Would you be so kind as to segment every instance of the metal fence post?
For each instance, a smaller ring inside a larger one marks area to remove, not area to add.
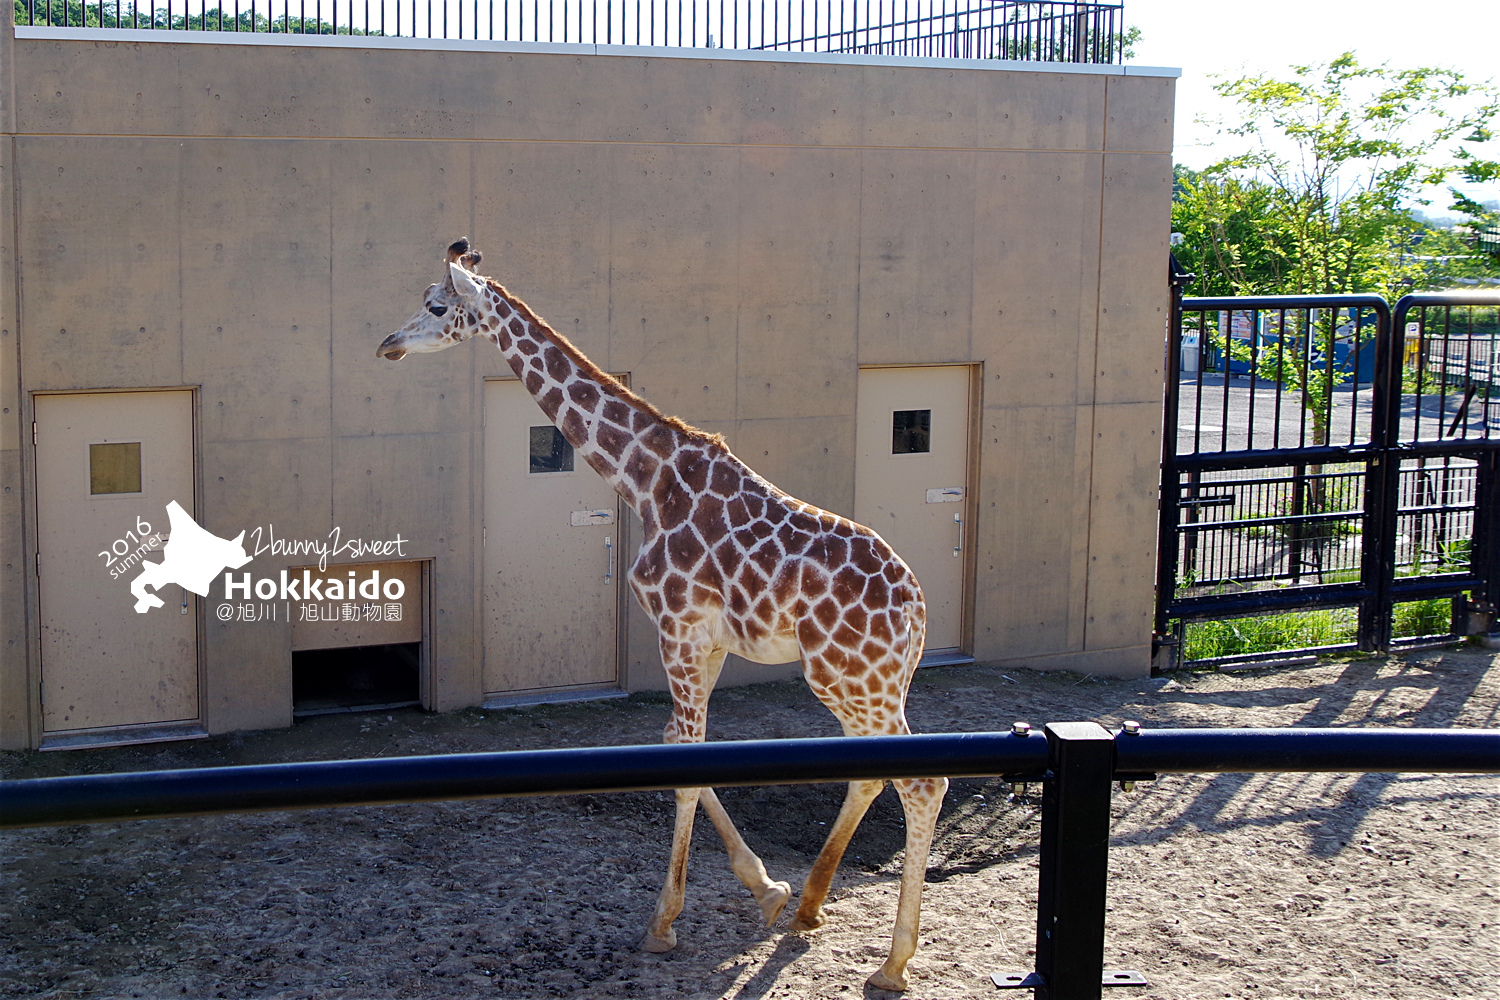
[[[1044,784],[1041,834],[1036,949],[1036,969],[1043,981],[1035,987],[1035,1000],[1097,1000],[1101,997],[1112,774],[1114,769],[1115,749],[1112,734],[1094,722],[1049,723],[1045,728],[1051,756],[1050,774]]]
[[[1404,333],[1398,338],[1396,330],[1404,330],[1406,310],[1403,298],[1393,320],[1388,309],[1378,312],[1371,423],[1371,453],[1366,459],[1365,519],[1362,529],[1361,584],[1370,595],[1359,603],[1357,644],[1362,651],[1389,651],[1392,631],[1392,609],[1391,586],[1394,575],[1402,455],[1396,450],[1399,434],[1402,388]]]
[[[1178,579],[1179,547],[1179,521],[1181,514],[1181,484],[1176,461],[1183,316],[1182,301],[1184,288],[1195,276],[1183,269],[1174,256],[1169,253],[1169,316],[1164,364],[1165,378],[1163,434],[1159,504],[1157,591],[1156,613],[1153,640],[1153,673],[1159,673],[1164,666],[1174,666],[1181,660],[1181,649],[1172,647],[1170,615],[1167,610],[1176,594]],[[1159,662],[1157,654],[1164,648],[1173,650],[1169,663]]]

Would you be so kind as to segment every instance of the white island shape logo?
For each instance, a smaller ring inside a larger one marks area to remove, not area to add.
[[[164,560],[160,563],[143,560],[141,572],[131,581],[130,590],[136,598],[135,611],[145,614],[150,608],[165,606],[160,598],[145,591],[148,586],[159,592],[167,584],[176,584],[200,596],[208,596],[211,583],[222,572],[240,567],[251,561],[252,557],[246,554],[243,547],[244,529],[232,540],[224,539],[205,530],[174,500],[166,507],[170,521],[169,537],[163,550]]]

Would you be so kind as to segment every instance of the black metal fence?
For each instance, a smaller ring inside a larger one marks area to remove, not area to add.
[[[1493,619],[1500,599],[1500,367],[1500,296],[1492,292],[1407,295],[1393,309],[1373,295],[1183,298],[1176,302],[1168,347],[1157,624],[1158,641],[1180,660],[1215,660],[1183,652],[1189,624],[1244,615],[1292,614],[1322,609],[1351,609],[1347,619],[1322,640],[1288,644],[1266,656],[1336,648],[1387,649],[1395,642],[1463,635],[1471,614]],[[1438,621],[1417,603],[1447,599],[1453,610]],[[1398,604],[1421,612],[1398,617]],[[1231,652],[1221,659],[1253,658]]]
[[[1000,776],[1043,783],[1035,970],[1027,974],[994,974],[996,986],[1034,989],[1038,1000],[1099,1000],[1102,985],[1145,984],[1140,974],[1103,968],[1112,782],[1152,780],[1158,773],[1366,771],[1500,773],[1500,730],[1330,729],[1149,730],[1131,722],[1114,734],[1093,723],[1053,723],[1040,736],[1021,729],[1000,733],[761,741],[555,750],[245,766],[126,774],[104,774],[0,782],[0,828],[243,811],[511,796],[928,776]]]
[[[169,0],[161,7],[156,0],[20,0],[17,25],[408,37],[875,54],[938,58],[1005,59],[1109,64],[1123,61],[1123,26],[1120,4],[1010,0],[735,0],[243,0]]]

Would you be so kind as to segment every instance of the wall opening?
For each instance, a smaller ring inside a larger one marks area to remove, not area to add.
[[[369,711],[421,705],[420,677],[421,642],[403,643],[297,651],[293,653],[293,717],[301,717],[348,712]]]

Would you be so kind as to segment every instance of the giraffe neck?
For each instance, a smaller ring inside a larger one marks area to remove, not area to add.
[[[507,363],[582,460],[588,463],[650,525],[655,522],[651,494],[658,467],[691,438],[702,438],[704,444],[717,439],[660,412],[601,369],[523,303],[491,279],[484,286],[491,315],[480,318],[480,331],[497,345]]]

